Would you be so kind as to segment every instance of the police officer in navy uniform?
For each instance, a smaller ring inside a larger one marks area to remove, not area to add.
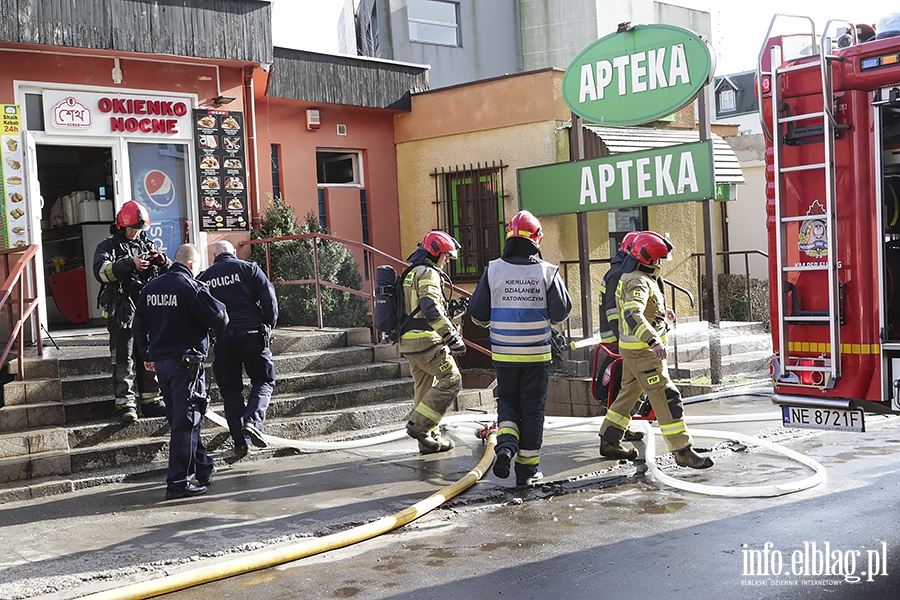
[[[207,454],[200,438],[200,425],[205,409],[205,382],[203,364],[209,349],[208,331],[220,332],[229,324],[225,306],[211,295],[207,286],[194,279],[200,268],[200,251],[192,244],[184,244],[176,251],[174,264],[166,274],[147,284],[142,291],[138,302],[134,323],[135,344],[150,358],[144,366],[156,372],[166,404],[166,415],[171,428],[166,500],[204,494],[215,472],[213,461]]]
[[[256,263],[237,259],[233,245],[227,241],[218,241],[211,246],[215,262],[197,278],[208,285],[213,296],[226,306],[229,317],[229,325],[216,340],[213,370],[223,400],[225,416],[234,445],[235,456],[240,457],[246,456],[250,442],[259,448],[267,445],[262,435],[266,413],[275,381],[275,369],[269,345],[271,333],[276,324],[278,313],[276,294],[273,286]],[[242,369],[246,370],[251,383],[251,389],[245,403],[243,390]]]
[[[150,227],[149,214],[145,207],[136,201],[130,201],[123,204],[117,215],[115,223],[110,226],[110,237],[98,243],[93,260],[93,274],[101,286],[98,302],[107,321],[112,369],[113,390],[117,415],[121,423],[128,424],[138,420],[138,400],[144,417],[160,417],[165,415],[165,407],[161,400],[156,376],[144,368],[145,357],[134,348],[132,326],[136,301],[144,285],[167,270],[171,264],[170,260],[144,232]]]
[[[475,290],[469,304],[469,312],[474,324],[490,328],[492,360],[497,372],[498,418],[499,427],[493,473],[504,480],[510,473],[510,464],[515,454],[515,472],[517,485],[533,484],[541,480],[540,453],[552,355],[551,348],[551,325],[567,320],[572,308],[572,302],[556,266],[537,258],[543,234],[539,220],[527,211],[520,211],[509,222],[503,256],[490,262]]]

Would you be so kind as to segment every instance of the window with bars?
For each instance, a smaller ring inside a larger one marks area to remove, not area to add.
[[[477,281],[487,266],[488,262],[500,256],[502,250],[505,230],[503,172],[506,167],[501,161],[499,165],[495,163],[482,165],[434,170],[439,228],[448,232],[459,241],[462,247],[457,260],[450,262],[451,278],[461,281]]]

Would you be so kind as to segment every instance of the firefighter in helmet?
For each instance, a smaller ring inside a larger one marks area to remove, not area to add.
[[[460,244],[445,231],[436,230],[428,233],[415,252],[406,259],[415,266],[408,270],[401,284],[402,318],[399,340],[399,352],[408,360],[414,383],[414,407],[409,417],[406,430],[408,435],[417,440],[420,453],[427,454],[448,451],[454,447],[453,441],[442,437],[438,426],[444,414],[461,389],[461,376],[454,357],[463,355],[466,349],[462,336],[448,314],[448,298],[444,293],[444,286],[451,282],[442,269],[448,261],[457,258]]]
[[[691,446],[692,442],[685,426],[683,404],[679,389],[669,380],[666,361],[667,355],[665,334],[667,330],[665,301],[658,283],[661,260],[668,257],[673,248],[672,243],[653,231],[642,231],[634,237],[629,254],[622,263],[622,274],[616,289],[616,302],[619,319],[619,351],[623,359],[621,388],[615,400],[609,408],[600,430],[600,454],[607,458],[632,460],[638,457],[635,448],[625,448],[621,442],[630,422],[632,411],[642,392],[646,394],[655,413],[664,439],[679,466],[701,469],[712,467],[712,458],[698,455]]]
[[[165,406],[161,398],[156,374],[144,368],[145,357],[140,356],[133,343],[132,327],[136,304],[143,286],[154,278],[168,270],[172,262],[145,234],[151,223],[147,208],[133,200],[123,204],[110,228],[111,236],[97,244],[93,261],[93,274],[101,285],[98,302],[107,321],[115,403],[118,418],[123,425],[136,421],[138,404],[144,417],[165,417]]]
[[[502,479],[508,478],[513,455],[515,458],[516,485],[532,484],[541,480],[540,453],[552,355],[551,350],[552,325],[567,320],[572,307],[570,296],[558,273],[558,267],[535,257],[539,252],[543,234],[539,220],[527,211],[520,211],[509,222],[503,256],[490,262],[476,288],[469,305],[469,312],[475,324],[489,328],[493,363],[497,372],[498,434],[493,474]]]
[[[619,328],[619,319],[616,304],[616,289],[622,274],[622,263],[628,255],[632,244],[639,231],[631,231],[624,236],[618,250],[610,261],[610,267],[600,283],[599,304],[599,322],[601,341],[608,346],[613,352],[618,353]],[[642,432],[627,428],[623,439],[627,441],[637,441],[643,438]],[[642,393],[642,401],[646,398]]]

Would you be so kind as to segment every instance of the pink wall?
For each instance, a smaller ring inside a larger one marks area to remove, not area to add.
[[[264,208],[272,191],[270,144],[281,144],[282,194],[301,221],[309,211],[318,214],[318,190],[316,170],[316,149],[344,149],[362,152],[364,184],[367,194],[371,245],[394,256],[400,256],[398,198],[393,126],[395,112],[265,98],[257,99],[257,135],[259,166],[259,188]],[[332,188],[327,195],[340,204],[330,203],[329,224],[335,226],[334,234],[349,238],[352,231],[362,233],[358,218],[358,189]],[[306,111],[310,107],[320,111],[320,130],[308,131],[306,125]],[[336,213],[336,206],[355,209],[355,214]],[[336,132],[338,123],[346,125],[347,136],[339,136]],[[348,199],[352,195],[353,207]]]

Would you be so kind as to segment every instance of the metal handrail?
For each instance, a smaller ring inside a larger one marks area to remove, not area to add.
[[[696,303],[693,294],[688,290],[683,287],[664,279],[663,282],[669,286],[672,291],[672,296],[671,309],[676,313],[676,291],[682,292],[689,298],[691,308]],[[568,288],[569,276],[569,265],[580,265],[579,261],[560,261],[559,265],[562,272],[563,281]],[[589,259],[589,268],[598,265],[608,265],[611,259]],[[570,321],[567,321],[566,329],[567,337],[571,337],[571,328]]]
[[[377,257],[380,261],[384,261],[401,270],[405,269],[410,263],[361,242],[327,234],[317,233],[308,233],[282,237],[247,240],[240,242],[239,246],[265,244],[266,262],[266,272],[270,281],[272,280],[271,265],[271,243],[307,239],[313,239],[313,262],[314,278],[288,281],[273,281],[273,285],[315,285],[318,323],[319,329],[324,328],[324,319],[322,308],[321,287],[327,287],[368,299],[373,320],[372,327],[376,341],[378,333],[374,325],[375,299],[375,262]],[[363,290],[355,290],[319,278],[318,245],[320,239],[331,241],[362,250],[367,267],[367,272],[371,274],[367,281]],[[491,357],[491,351],[471,341],[464,338],[464,343],[478,352]],[[461,296],[469,298],[473,295],[469,291],[451,284],[451,289]]]
[[[0,312],[7,311],[9,337],[0,357],[0,365],[4,365],[15,343],[18,351],[17,364],[17,373],[19,381],[24,379],[24,346],[23,327],[27,320],[33,318],[38,355],[43,357],[43,348],[40,319],[40,314],[37,310],[39,303],[37,297],[25,297],[28,289],[38,290],[35,281],[38,249],[39,245],[30,245],[24,248],[9,249],[0,251],[5,267],[6,278],[0,291]],[[11,260],[13,256],[19,257],[15,265],[11,267]]]
[[[768,259],[768,254],[760,250],[741,250],[739,251],[721,251],[716,253],[716,256],[725,257],[729,257],[737,255],[743,255],[744,259],[744,276],[746,284],[747,294],[748,321],[753,321],[753,316],[750,289],[749,264],[749,257],[751,254],[761,256]],[[692,253],[690,258],[696,258],[697,270],[697,279],[698,289],[702,288],[701,282],[703,271],[703,267],[699,258],[707,256],[703,253]],[[703,294],[701,294],[699,311],[702,316],[705,307],[705,299]]]

